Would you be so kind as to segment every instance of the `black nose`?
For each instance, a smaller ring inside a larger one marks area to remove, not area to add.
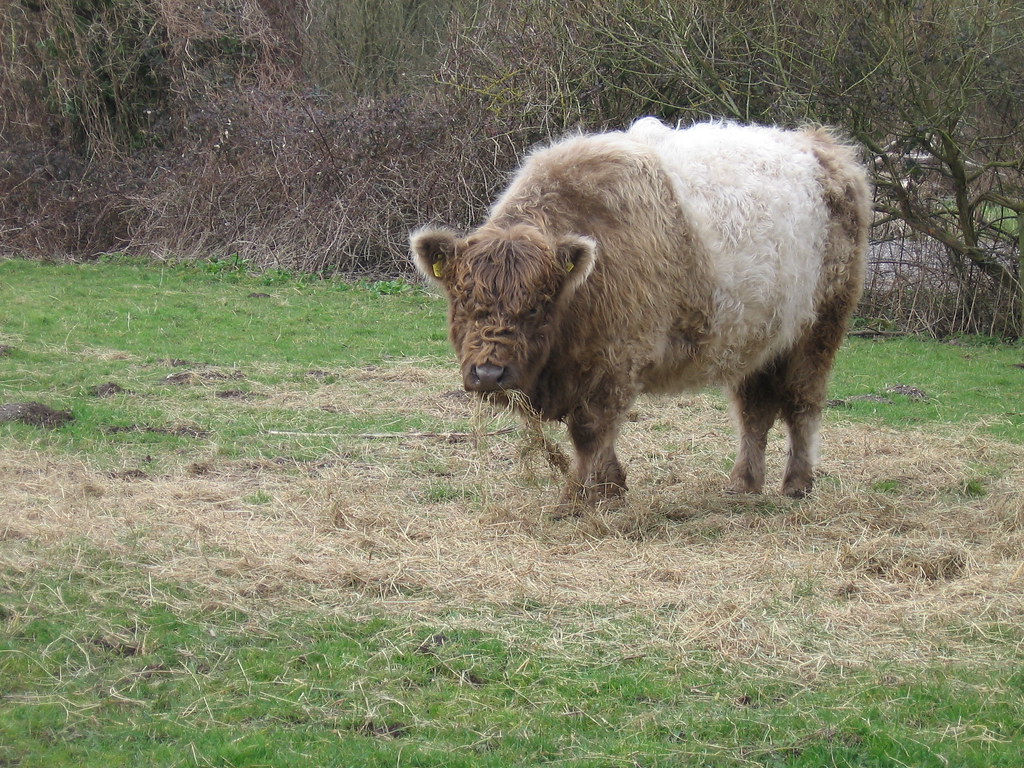
[[[484,392],[497,390],[501,387],[502,379],[505,373],[504,367],[487,363],[486,364],[474,366],[471,370],[467,383],[467,389]]]

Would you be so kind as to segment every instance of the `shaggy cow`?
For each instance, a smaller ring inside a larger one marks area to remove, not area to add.
[[[464,238],[443,228],[421,228],[410,237],[414,260],[421,273],[442,286],[449,300],[450,337],[458,356],[465,389],[501,400],[517,389],[542,418],[565,421],[576,451],[576,466],[562,503],[592,502],[622,494],[626,476],[613,447],[625,415],[640,392],[674,393],[719,383],[728,391],[739,433],[738,453],[728,489],[735,492],[760,492],[764,485],[766,436],[779,414],[788,426],[790,445],[782,492],[797,498],[811,491],[821,412],[832,362],[862,288],[870,204],[868,181],[853,152],[823,129],[794,131],[713,122],[677,131],[646,117],[626,131],[576,136],[531,153],[482,226]]]

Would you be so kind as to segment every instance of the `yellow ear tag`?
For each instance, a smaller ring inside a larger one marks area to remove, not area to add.
[[[575,264],[571,262],[566,266],[567,272],[571,272],[574,268]]]
[[[436,278],[441,279],[443,272],[443,265],[441,260],[433,261],[433,273]]]

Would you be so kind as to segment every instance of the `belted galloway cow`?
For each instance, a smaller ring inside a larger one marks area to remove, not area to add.
[[[789,431],[789,451],[781,489],[798,498],[812,489],[821,414],[833,360],[862,289],[871,205],[868,180],[854,150],[822,128],[795,131],[713,122],[675,130],[652,118],[643,118],[626,131],[572,136],[530,154],[481,227],[463,237],[445,228],[424,227],[411,234],[411,248],[418,270],[442,287],[449,301],[450,337],[458,357],[465,389],[489,397],[527,403],[541,418],[564,421],[576,451],[576,464],[561,503],[591,503],[621,495],[627,485],[614,445],[627,412],[640,393],[676,393],[718,383],[728,392],[740,438],[728,490],[759,493],[764,486],[767,433],[780,415]]]

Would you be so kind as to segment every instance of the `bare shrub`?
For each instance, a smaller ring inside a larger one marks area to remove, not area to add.
[[[117,248],[194,258],[236,253],[258,266],[279,266],[321,272],[398,272],[405,268],[406,232],[414,222],[434,218],[469,225],[484,207],[522,147],[476,99],[452,100],[406,65],[426,66],[457,4],[444,0],[412,9],[396,3],[333,4],[235,0],[197,4],[171,0],[102,0],[87,6],[63,0],[9,6],[5,19],[13,34],[0,41],[14,65],[0,77],[0,95],[9,96],[0,187],[3,249],[37,254],[87,256]],[[321,90],[300,77],[300,65],[316,70]],[[362,34],[361,53],[347,45]]]
[[[975,265],[957,263],[939,242],[911,234],[905,226],[876,225],[864,295],[859,312],[881,328],[904,332],[924,333],[939,338],[962,334],[979,334],[993,336],[1013,336],[1016,321],[1015,289],[994,290],[989,278]]]
[[[983,4],[930,2],[888,9],[876,22],[864,25],[863,42],[856,55],[863,59],[864,85],[851,91],[850,116],[857,136],[875,157],[876,205],[887,231],[891,222],[911,250],[932,254],[912,292],[933,306],[925,326],[929,331],[937,324],[943,333],[981,332],[1014,337],[1024,333],[1024,287],[1021,270],[1024,199],[1024,64],[1022,53],[1024,10],[1016,1]]]
[[[60,138],[68,148],[88,156],[130,152],[140,147],[158,145],[170,139],[187,106],[215,93],[252,83],[281,82],[282,64],[289,62],[287,47],[260,6],[246,0],[220,0],[216,3],[189,3],[182,0],[96,0],[87,4],[65,0],[50,0],[36,4],[11,2],[5,10],[5,24],[11,35],[1,44],[10,67],[0,79],[0,87],[16,117],[4,123],[4,130],[35,125]]]
[[[4,222],[0,231],[3,249],[50,257],[66,255],[86,257],[125,246],[130,236],[129,198],[160,171],[164,158],[188,124],[195,105],[238,88],[287,84],[289,56],[287,42],[279,36],[258,4],[242,0],[198,4],[175,0],[97,0],[88,3],[49,0],[39,3],[5,3],[0,13],[6,35],[0,36],[0,52],[6,66],[0,70],[0,95],[6,108],[0,113],[0,211]]]
[[[46,144],[27,137],[7,142],[0,141],[0,251],[16,251],[46,258],[72,254],[86,257],[118,248],[125,240],[127,229],[124,213],[126,203],[125,192],[131,181],[123,169],[102,168],[61,147]]]
[[[364,97],[405,91],[412,77],[431,72],[440,47],[445,43],[450,19],[465,3],[461,0],[421,0],[413,4],[403,0],[348,0],[342,4],[335,0],[307,0],[302,28],[302,58],[304,70],[323,87],[332,92]]]
[[[207,106],[193,126],[191,143],[163,174],[133,198],[133,248],[173,253],[184,258],[236,254],[256,264],[323,273],[397,273],[405,269],[408,230],[413,222],[434,218],[468,226],[501,179],[494,166],[511,165],[516,148],[489,133],[487,119],[416,98],[366,99],[343,105],[319,102],[315,97],[251,91],[232,103]]]
[[[881,248],[864,310],[903,329],[938,334],[979,332],[1018,337],[1024,330],[1021,241],[1024,220],[1024,13],[1018,0],[893,3],[886,0],[796,0],[792,2],[715,0],[431,0],[421,3],[242,0],[190,3],[179,0],[48,0],[1,5],[0,74],[0,246],[7,251],[85,256],[121,247],[191,256],[237,253],[260,265],[321,271],[397,272],[405,268],[405,231],[415,224],[439,218],[461,227],[477,222],[517,156],[534,143],[576,129],[619,128],[645,113],[685,123],[709,117],[787,124],[809,121],[838,124],[864,145],[876,179],[877,240],[900,243]],[[888,269],[898,250],[899,270]]]

